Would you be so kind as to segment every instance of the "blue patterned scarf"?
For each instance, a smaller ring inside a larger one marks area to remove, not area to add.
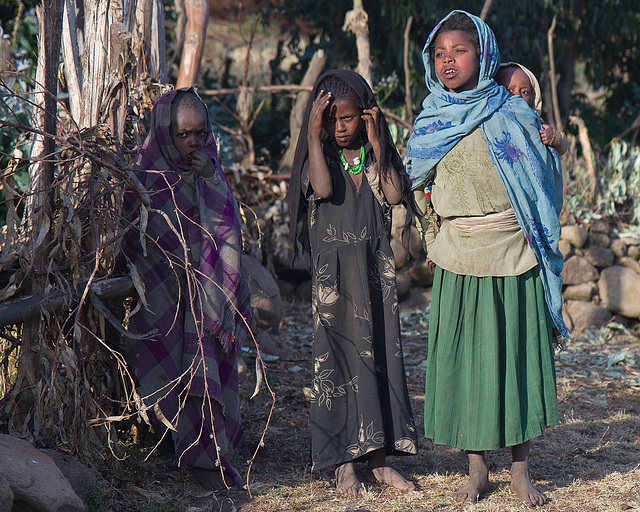
[[[545,292],[545,298],[554,323],[560,334],[568,338],[569,334],[562,316],[561,276],[563,257],[557,245],[561,232],[559,216],[563,201],[561,163],[556,151],[542,143],[536,114],[520,96],[509,96],[505,88],[496,84],[493,78],[500,65],[500,56],[495,37],[490,27],[479,18],[464,11],[453,11],[431,31],[423,50],[426,84],[431,93],[423,100],[423,110],[416,119],[408,144],[407,169],[414,189],[421,188],[433,177],[437,163],[465,136],[478,126],[482,128],[493,161],[506,187],[513,210],[526,239],[536,255]],[[462,12],[472,19],[478,30],[481,54],[478,85],[475,89],[454,93],[445,88],[437,76],[434,63],[429,56],[429,47],[442,23],[455,12]]]

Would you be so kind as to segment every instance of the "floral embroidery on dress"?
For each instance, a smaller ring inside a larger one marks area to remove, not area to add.
[[[336,279],[332,285],[324,283],[332,277],[327,273],[328,263],[317,269],[315,283],[312,287],[312,309],[316,330],[320,325],[327,326],[331,326],[330,320],[334,318],[333,314],[327,311],[320,311],[322,306],[330,306],[336,303],[340,296],[338,290],[338,280]]]
[[[361,415],[358,437],[358,442],[347,447],[346,452],[354,458],[360,457],[370,451],[369,446],[373,449],[378,447],[384,443],[384,434],[382,430],[375,431],[373,422],[372,422],[364,428],[364,421]]]
[[[323,242],[342,242],[348,244],[355,242],[362,242],[368,238],[367,231],[366,225],[362,230],[359,236],[351,232],[343,231],[341,239],[337,236],[337,231],[330,223],[326,229],[327,235],[323,238]]]
[[[324,369],[321,368],[322,363],[326,362],[329,357],[329,351],[321,356],[314,358],[314,376],[310,398],[310,402],[315,403],[319,406],[325,405],[330,412],[333,398],[344,396],[347,392],[346,388],[349,386],[353,392],[358,393],[358,376],[354,376],[349,382],[343,384],[337,385],[329,378],[335,370],[330,368]]]

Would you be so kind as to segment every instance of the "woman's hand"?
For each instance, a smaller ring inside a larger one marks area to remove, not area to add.
[[[193,170],[200,175],[205,178],[211,178],[215,173],[215,167],[211,158],[211,157],[200,151],[195,151],[191,156],[193,161],[191,162]]]
[[[365,122],[367,133],[367,137],[374,151],[378,156],[380,147],[380,136],[378,132],[378,118],[380,114],[380,110],[377,106],[370,109],[363,110],[362,118]]]
[[[323,118],[324,112],[329,105],[332,99],[332,95],[330,91],[325,94],[324,90],[320,90],[318,95],[314,101],[312,107],[309,118],[308,135],[308,142],[319,141],[322,134],[323,126]]]

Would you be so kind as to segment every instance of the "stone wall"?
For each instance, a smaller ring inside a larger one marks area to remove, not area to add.
[[[640,315],[640,239],[631,233],[618,232],[605,223],[596,222],[589,225],[567,225],[563,227],[560,243],[560,247],[565,259],[563,273],[563,296],[565,300],[564,318],[573,335],[577,335],[590,327],[597,327],[614,319],[627,326],[638,321]]]

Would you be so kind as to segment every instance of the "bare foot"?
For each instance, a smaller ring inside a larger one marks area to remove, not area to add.
[[[413,482],[406,479],[397,471],[386,464],[386,455],[384,449],[379,449],[370,453],[368,467],[366,475],[367,482],[374,483],[381,482],[391,486],[402,491],[412,491],[416,488]]]
[[[528,460],[524,462],[513,462],[511,468],[511,483],[510,487],[512,492],[525,504],[532,506],[542,506],[546,501],[545,496],[532,485],[530,477]]]
[[[192,467],[191,470],[194,476],[201,486],[210,491],[220,491],[230,489],[236,490],[239,489],[233,480],[225,473],[219,469],[208,469]]]
[[[453,493],[453,496],[456,501],[467,504],[473,504],[477,503],[479,496],[484,493],[490,491],[490,486],[488,476],[488,469],[484,457],[483,452],[468,452],[469,462],[469,477],[467,483],[462,487]]]
[[[366,490],[356,475],[354,464],[349,462],[337,466],[335,470],[336,484],[336,489],[339,494],[344,494],[354,498],[358,497],[366,492]]]
[[[373,483],[382,482],[402,491],[412,491],[416,488],[414,483],[406,479],[394,469],[388,466],[385,466],[367,470],[366,478],[368,482]]]

